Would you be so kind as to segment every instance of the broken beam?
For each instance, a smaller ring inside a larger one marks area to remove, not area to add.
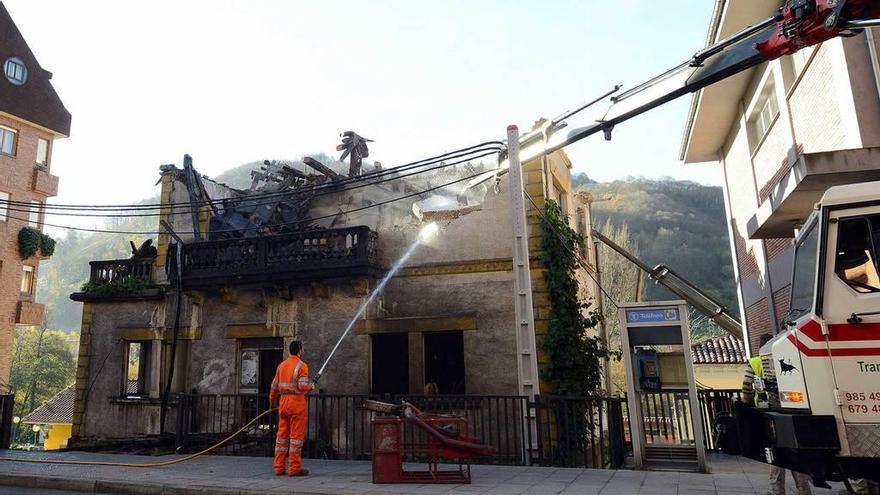
[[[302,160],[304,164],[316,170],[326,176],[332,180],[338,180],[342,178],[342,176],[320,162],[311,157],[304,157]]]

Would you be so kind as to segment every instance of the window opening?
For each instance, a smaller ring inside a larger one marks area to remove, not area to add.
[[[791,296],[790,313],[792,319],[796,319],[812,310],[816,291],[816,279],[819,230],[817,226],[818,222],[813,222],[804,236],[796,247],[793,279]]]
[[[22,267],[23,272],[22,273],[21,286],[20,291],[22,295],[30,296],[34,296],[35,282],[35,278],[34,267],[26,265]]]
[[[465,373],[463,332],[459,331],[451,332],[432,332],[424,334],[425,366],[425,385],[433,383],[436,387],[436,393],[443,394],[465,394]]]
[[[45,168],[48,164],[48,155],[49,141],[45,139],[38,138],[37,143],[36,165],[40,166]]]
[[[284,340],[280,338],[255,338],[239,339],[239,368],[238,387],[240,393],[268,394],[278,366],[284,360]]]
[[[4,68],[4,72],[7,79],[14,85],[23,85],[27,80],[27,69],[23,61],[16,57],[10,57],[5,61]]]
[[[779,113],[779,108],[775,88],[775,83],[771,77],[764,86],[760,94],[758,103],[755,107],[748,121],[748,125],[750,137],[750,142],[752,153],[756,149],[770,129],[774,120]]]
[[[0,221],[7,221],[8,217],[8,212],[7,205],[10,198],[10,194],[5,192],[0,192]]]
[[[837,250],[835,260],[835,274],[853,290],[860,293],[880,292],[880,275],[878,275],[877,252],[872,242],[871,225],[867,217],[858,217],[838,221],[838,233]],[[880,214],[874,216],[880,219]],[[874,224],[880,223],[875,219]]]
[[[4,127],[0,127],[0,153],[11,156],[15,156],[15,148],[17,133],[15,130]]]
[[[404,333],[391,333],[387,334],[376,334],[371,337],[371,363],[372,375],[371,392],[377,394],[407,394],[409,390],[409,376],[408,335]]]
[[[144,341],[126,341],[126,353],[123,388],[123,396],[130,397],[137,397],[145,395],[147,391],[147,376],[149,356],[150,342]]]
[[[38,201],[32,200],[28,219],[28,225],[34,228],[39,229],[40,225],[40,215],[42,208],[42,202]]]

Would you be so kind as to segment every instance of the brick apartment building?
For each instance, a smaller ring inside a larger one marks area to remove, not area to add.
[[[776,331],[788,312],[793,263],[792,237],[825,191],[831,186],[880,179],[880,69],[877,62],[880,32],[868,30],[852,38],[837,38],[760,66],[702,90],[694,96],[687,122],[681,156],[686,163],[717,162],[723,170],[725,202],[742,319],[752,354],[758,348],[758,335]],[[706,43],[711,44],[773,14],[782,1],[738,2],[717,0]]]
[[[11,364],[11,354],[16,324],[39,325],[43,320],[43,306],[34,302],[40,253],[25,259],[20,257],[18,244],[19,231],[27,227],[42,230],[43,205],[48,197],[56,196],[59,178],[50,173],[53,140],[69,134],[71,118],[51,84],[52,73],[42,68],[14,23],[4,5],[0,2],[0,60],[4,73],[0,80],[0,171],[0,209],[0,391],[5,391]],[[4,201],[18,202],[11,205]]]

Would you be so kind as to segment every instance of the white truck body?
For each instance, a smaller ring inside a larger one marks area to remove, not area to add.
[[[785,456],[798,460],[798,450],[810,453],[802,471],[816,474],[815,457],[819,451],[828,457],[828,479],[839,478],[841,474],[878,479],[880,475],[880,262],[880,181],[831,187],[797,235],[790,311],[786,328],[760,349],[772,413],[767,415],[768,432],[764,447],[767,461],[773,462],[775,446]],[[831,417],[838,437],[823,445],[821,439],[802,440],[809,434],[811,419],[826,419],[829,426]],[[804,426],[787,440],[786,425],[800,422]],[[788,467],[796,468],[799,461],[788,460]]]

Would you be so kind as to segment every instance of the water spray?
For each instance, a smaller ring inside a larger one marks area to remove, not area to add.
[[[431,222],[422,227],[416,239],[413,243],[385,275],[366,300],[360,307],[352,319],[349,323],[315,376],[313,380],[316,384],[342,342],[351,331],[358,319],[362,317],[367,308],[382,291],[391,279],[398,273],[420,244],[428,242],[434,238],[439,232],[439,227],[436,222]]]

